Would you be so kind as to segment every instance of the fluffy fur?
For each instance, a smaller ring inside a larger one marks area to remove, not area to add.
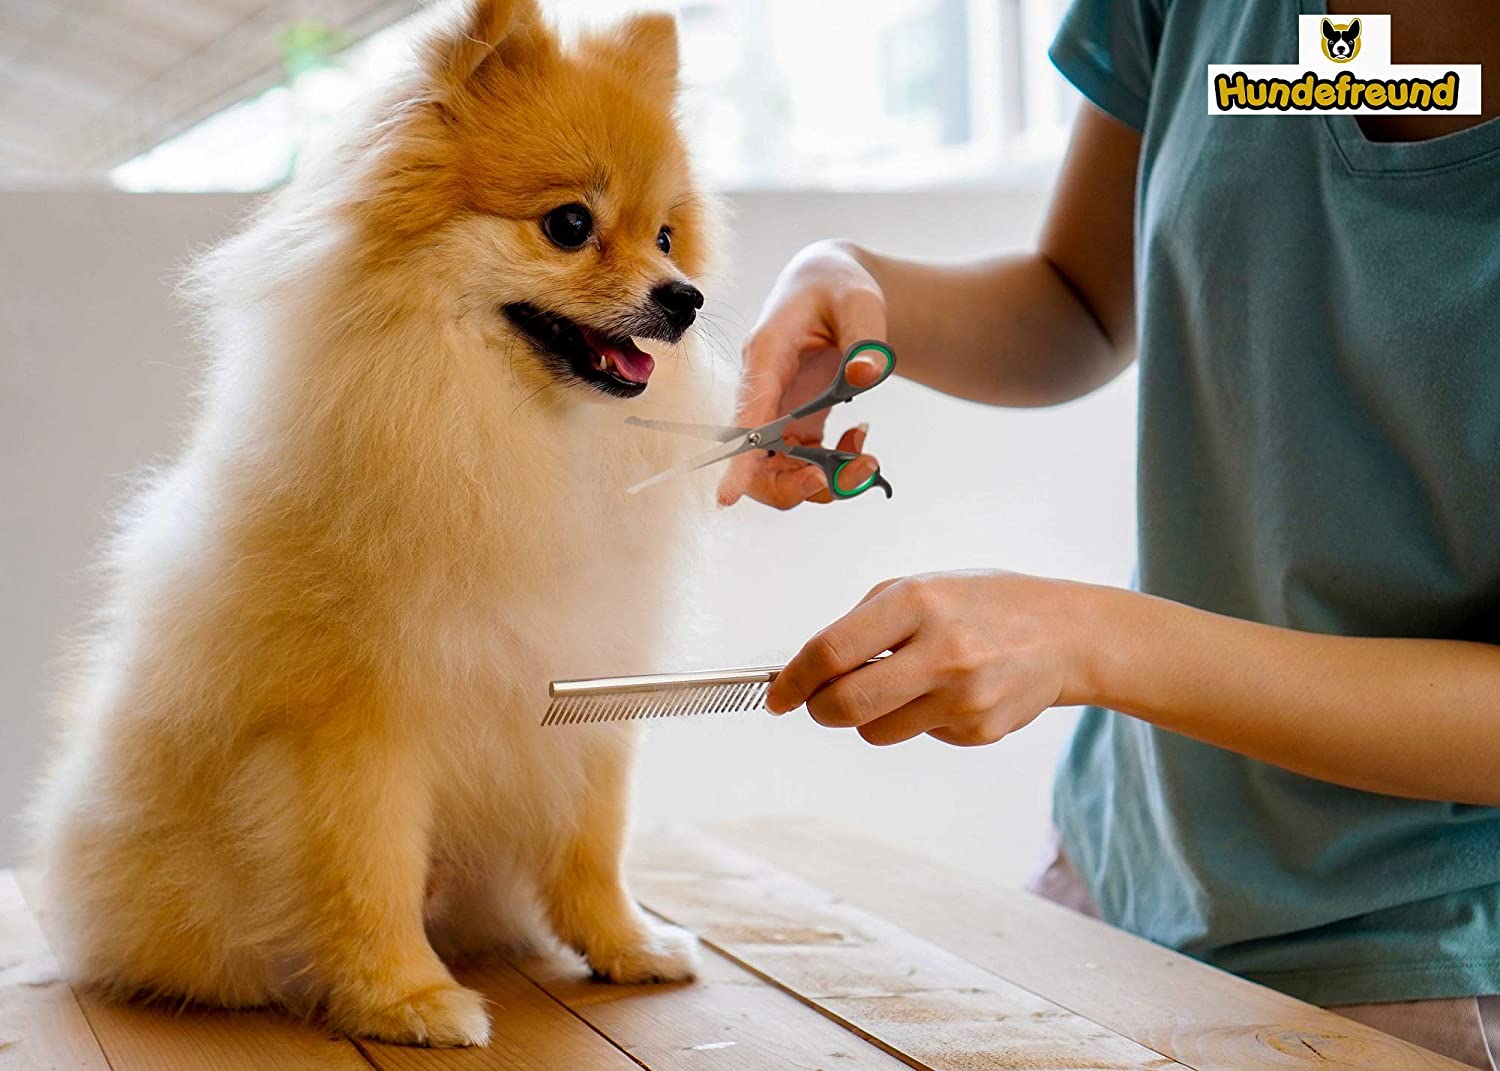
[[[207,302],[214,355],[199,414],[182,457],[137,498],[112,548],[113,596],[63,711],[62,748],[36,808],[49,901],[72,973],[110,992],[242,1006],[272,1003],[323,1016],[338,1032],[432,1045],[484,1043],[490,1026],[479,995],[456,984],[442,958],[497,948],[531,917],[619,983],[690,977],[695,953],[689,935],[650,922],[628,896],[621,873],[633,728],[538,729],[548,678],[651,668],[666,628],[674,560],[688,535],[694,486],[683,481],[631,499],[620,488],[668,463],[666,439],[621,426],[639,405],[687,419],[712,419],[709,377],[683,346],[655,346],[659,366],[641,403],[609,397],[558,368],[504,314],[517,301],[621,333],[649,307],[651,288],[704,271],[709,225],[672,116],[678,56],[672,20],[646,15],[564,47],[529,0],[474,0],[442,12],[414,71],[354,127],[340,148],[274,198],[245,231],[200,261],[195,284]],[[574,201],[591,207],[598,232],[584,249],[558,249],[539,223],[552,208]],[[656,244],[664,224],[673,235],[670,256]]]

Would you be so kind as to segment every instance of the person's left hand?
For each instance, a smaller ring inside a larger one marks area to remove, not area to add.
[[[930,574],[888,581],[874,587],[854,609],[810,639],[770,686],[766,706],[774,713],[784,713],[806,703],[812,718],[828,727],[853,727],[871,744],[892,745],[924,733],[960,747],[988,744],[1027,724],[1048,707],[1082,702],[1087,616],[1084,604],[1092,588],[1085,585],[995,571]],[[888,649],[892,655],[866,667],[863,663]]]

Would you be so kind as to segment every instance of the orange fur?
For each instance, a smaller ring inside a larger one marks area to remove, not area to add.
[[[661,437],[623,429],[622,416],[642,403],[690,419],[714,419],[711,385],[682,347],[655,347],[659,367],[642,402],[607,399],[554,374],[499,309],[530,301],[585,323],[614,322],[662,282],[701,274],[711,243],[707,205],[693,184],[672,114],[677,55],[671,20],[646,15],[565,48],[528,0],[476,0],[440,11],[419,66],[353,127],[344,143],[271,200],[245,231],[202,259],[193,286],[206,304],[214,359],[189,444],[133,505],[110,552],[115,591],[64,712],[62,748],[35,808],[48,894],[75,976],[119,995],[147,994],[233,1006],[275,1003],[314,1014],[348,1034],[430,1044],[484,1043],[490,1027],[479,996],[458,985],[437,953],[475,955],[506,944],[536,919],[617,982],[690,977],[695,957],[688,935],[650,922],[628,897],[621,874],[632,728],[539,729],[545,680],[650,666],[669,621],[674,560],[691,534],[695,486],[686,481],[634,499],[619,488],[671,460]],[[552,246],[537,221],[569,201],[590,205],[599,240],[571,253]],[[669,257],[654,244],[663,223],[676,239]]]

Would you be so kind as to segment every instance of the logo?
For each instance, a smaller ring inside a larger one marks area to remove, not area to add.
[[[1360,19],[1354,19],[1349,23],[1335,24],[1325,17],[1321,23],[1321,46],[1324,56],[1336,63],[1348,63],[1356,57],[1360,50]]]
[[[1298,62],[1294,64],[1209,64],[1207,88],[1208,112],[1215,115],[1314,114],[1384,115],[1402,113],[1480,115],[1480,64],[1392,64],[1390,15],[1349,16],[1342,22],[1320,15],[1298,16]]]

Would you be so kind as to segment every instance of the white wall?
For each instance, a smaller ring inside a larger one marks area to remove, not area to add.
[[[186,396],[196,359],[169,291],[174,272],[188,251],[222,233],[247,202],[233,197],[46,192],[0,195],[0,705],[0,867],[20,858],[20,834],[13,820],[42,754],[48,665],[88,605],[87,562],[130,472],[171,450],[188,410]],[[1126,580],[1132,555],[1134,379],[1128,376],[1083,402],[1043,412],[988,411],[896,380],[835,414],[836,427],[864,420],[896,494],[781,514],[747,505],[714,518],[715,554],[697,616],[707,623],[693,659],[699,667],[780,660],[879,579],[930,569],[989,566],[1114,582]],[[854,734],[823,731],[804,718],[692,719],[654,727],[639,777],[642,820],[776,814],[831,816],[1010,882],[1027,872],[1041,843],[1051,771],[1072,717],[1054,711],[1001,745],[974,751],[948,748],[925,739],[892,749],[869,749]],[[713,287],[711,311],[736,345],[780,263],[806,240],[844,233],[888,250],[927,255],[953,255],[1023,246],[1033,235],[1043,197],[1032,191],[934,194],[753,194],[734,197],[733,272]]]

